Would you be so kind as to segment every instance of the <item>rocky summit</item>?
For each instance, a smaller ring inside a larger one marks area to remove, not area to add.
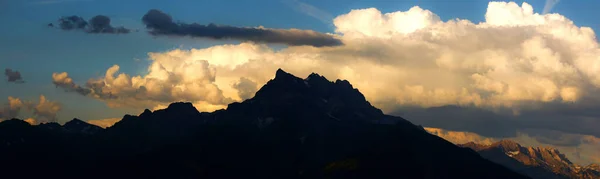
[[[400,117],[387,115],[370,104],[361,93],[345,80],[331,81],[317,74],[311,74],[304,80],[279,69],[275,77],[262,87],[251,99],[230,104],[226,109],[209,113],[197,111],[191,103],[176,102],[163,109],[154,111],[146,110],[139,115],[125,115],[121,121],[106,129],[96,128],[80,120],[75,120],[62,125],[57,124],[32,126],[20,120],[9,120],[0,123],[0,152],[2,175],[9,176],[67,178],[280,178],[284,179],[303,178],[338,178],[342,179],[407,178],[515,179],[530,178],[483,158],[473,150],[459,147],[434,135]],[[31,166],[36,166],[33,172]]]
[[[556,149],[548,147],[525,147],[511,140],[504,140],[488,145],[477,144],[472,142],[459,145],[463,147],[472,149],[480,153],[483,157],[521,173],[529,176],[535,179],[595,179],[600,178],[600,172],[598,165],[594,164],[584,167],[574,164],[567,159],[565,155],[561,153]]]

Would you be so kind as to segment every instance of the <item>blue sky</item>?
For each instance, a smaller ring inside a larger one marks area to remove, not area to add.
[[[289,28],[310,29],[322,32],[333,32],[332,25],[312,17],[283,1],[277,0],[175,0],[171,1],[153,0],[35,0],[28,1],[16,0],[2,0],[0,6],[0,20],[5,26],[0,31],[0,67],[18,70],[22,73],[27,83],[18,85],[4,83],[0,91],[0,97],[13,96],[25,99],[36,99],[39,94],[46,95],[49,99],[60,100],[64,107],[59,116],[61,122],[74,117],[88,119],[118,117],[125,113],[137,113],[137,109],[110,109],[102,102],[92,99],[67,93],[55,88],[51,82],[51,74],[55,72],[68,71],[75,81],[81,84],[90,78],[102,76],[107,68],[114,64],[120,64],[122,72],[130,74],[144,74],[149,63],[145,60],[148,52],[162,52],[180,47],[187,48],[200,48],[226,43],[235,43],[235,41],[220,41],[201,39],[173,38],[160,37],[154,38],[145,34],[139,18],[151,8],[158,8],[172,15],[175,19],[187,22],[213,23],[237,26],[263,26],[273,28]],[[445,20],[456,18],[466,19],[476,22],[483,21],[488,1],[478,0],[443,1],[377,0],[373,1],[359,0],[337,1],[304,0],[300,2],[310,4],[334,16],[347,13],[352,9],[375,7],[383,12],[404,11],[416,5],[432,11]],[[113,24],[141,30],[141,32],[128,35],[89,35],[78,32],[67,32],[46,28],[45,24],[53,22],[59,17],[69,15],[77,15],[88,18],[100,14],[106,15],[112,18]],[[579,0],[561,2],[552,10],[568,17],[581,26],[590,26],[598,31],[598,20],[592,17],[600,17],[600,12],[594,11],[600,6],[600,2]],[[545,0],[526,1],[534,6],[536,12],[542,12]]]

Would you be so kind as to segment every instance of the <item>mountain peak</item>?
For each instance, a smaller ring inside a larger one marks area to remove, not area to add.
[[[336,85],[339,85],[345,88],[354,89],[352,85],[351,85],[349,81],[345,80],[343,80],[337,79],[335,82]]]
[[[141,117],[148,116],[152,114],[152,111],[148,110],[150,109],[146,109],[138,116]]]
[[[67,130],[73,132],[77,132],[89,134],[93,134],[102,130],[102,128],[88,123],[79,119],[75,118],[70,121],[66,123],[62,127]]]
[[[277,75],[290,74],[286,72],[280,68],[279,67],[276,71],[276,77]]]
[[[308,76],[307,77],[306,79],[305,77],[305,81],[312,81],[316,80],[329,82],[329,80],[328,80],[323,76],[313,72],[314,73],[312,73]]]
[[[589,165],[584,168],[589,169],[593,170],[598,171],[600,172],[600,164],[591,164]]]
[[[276,71],[276,72],[274,80],[288,80],[298,78],[293,75],[287,72],[286,72],[280,68]]]
[[[560,153],[560,151],[551,147],[525,147],[512,140],[502,140],[487,146],[482,145],[471,142],[458,145],[460,146],[470,148],[478,152],[483,157],[512,169],[519,171],[530,176],[535,179],[560,178],[598,178],[600,173],[590,173],[590,171],[600,171],[600,167],[591,165],[583,168],[583,169],[569,161],[564,154]],[[592,176],[590,177],[581,177],[584,175]]]
[[[38,127],[46,129],[54,130],[59,129],[63,128],[62,127],[59,123],[53,122],[48,122],[46,123],[40,123],[38,126]]]
[[[178,112],[187,111],[194,111],[198,112],[198,110],[194,107],[192,103],[188,102],[174,102],[176,103],[171,103],[166,109],[166,110],[171,111],[180,111]],[[142,114],[150,112],[151,113],[153,113],[146,109]]]
[[[490,146],[488,145],[479,144],[477,143],[473,142],[469,142],[464,144],[461,144],[457,145],[465,148],[470,148],[476,151],[479,151],[487,148],[488,147]]]
[[[9,120],[0,121],[0,127],[4,126],[8,126],[10,129],[13,126],[28,126],[32,125],[26,122],[26,121],[14,118]]]
[[[73,118],[73,119],[69,121],[66,123],[65,122],[65,126],[72,125],[78,125],[84,123],[88,124],[87,123],[77,118]]]
[[[384,115],[382,111],[376,108],[369,103],[364,96],[358,89],[353,88],[351,84],[346,80],[342,80],[338,79],[333,82],[316,73],[312,73],[305,79],[301,79],[278,68],[275,78],[271,80],[259,90],[251,101],[255,102],[258,101],[265,104],[287,104],[291,105],[296,104],[306,107],[317,107],[319,111],[324,111],[330,115],[338,119],[345,118],[353,118],[354,115],[359,116],[358,118],[366,120],[380,120]],[[306,104],[314,104],[314,106],[308,105]],[[300,110],[298,108],[292,110]]]
[[[506,139],[497,142],[491,145],[497,147],[498,147],[506,151],[519,151],[521,147],[521,145],[516,142],[512,140],[506,140]]]

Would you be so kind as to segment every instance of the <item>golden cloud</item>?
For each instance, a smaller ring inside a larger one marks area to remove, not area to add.
[[[317,48],[308,46],[290,47],[280,50],[274,50],[265,45],[246,43],[235,45],[220,45],[202,49],[182,50],[178,49],[162,53],[148,53],[152,63],[148,68],[148,74],[144,76],[132,76],[122,73],[116,74],[120,67],[116,65],[108,69],[104,78],[90,80],[86,86],[93,91],[91,96],[104,100],[114,106],[152,106],[163,105],[173,101],[185,101],[202,102],[215,106],[249,97],[238,92],[244,90],[243,94],[251,93],[252,86],[240,90],[233,87],[243,78],[250,81],[249,85],[265,83],[278,67],[304,77],[312,72],[317,72],[331,79],[341,78],[349,80],[376,106],[388,111],[399,105],[412,105],[426,107],[449,105],[468,105],[484,107],[499,107],[520,108],[521,102],[574,102],[587,95],[593,95],[588,87],[600,88],[600,49],[594,33],[590,27],[578,27],[569,19],[559,14],[534,14],[532,6],[524,2],[520,7],[517,3],[490,2],[485,15],[485,21],[477,24],[464,19],[455,19],[444,22],[433,12],[417,7],[404,11],[385,13],[373,8],[353,10],[334,19],[337,34],[344,42],[343,46]],[[58,72],[56,82],[69,78]]]

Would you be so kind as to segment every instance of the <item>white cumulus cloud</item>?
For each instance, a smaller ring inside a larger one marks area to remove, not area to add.
[[[249,43],[233,45],[221,45],[200,49],[183,50],[179,49],[166,52],[149,53],[149,58],[152,62],[146,76],[133,76],[118,72],[118,66],[110,67],[103,78],[90,80],[81,91],[90,90],[90,96],[107,101],[111,105],[163,106],[172,101],[189,101],[224,107],[229,102],[242,100],[252,93],[252,85],[257,87],[272,78],[276,69],[281,68],[299,76],[306,76],[312,72],[316,72],[330,79],[347,79],[364,94],[376,106],[388,112],[402,106],[434,107],[448,105],[471,106],[485,108],[509,108],[518,111],[538,103],[576,103],[584,99],[597,99],[600,83],[600,50],[596,36],[590,27],[577,27],[573,21],[559,14],[542,14],[534,12],[532,6],[526,3],[518,4],[511,2],[489,2],[484,22],[475,23],[464,19],[443,20],[433,12],[416,6],[405,11],[384,13],[375,8],[357,9],[338,16],[333,20],[337,34],[345,44],[341,46],[316,48],[307,46],[297,46],[276,50],[264,45]],[[62,82],[58,72],[55,84],[69,84],[57,86],[76,91],[78,86],[67,82]],[[242,78],[255,83],[243,83],[244,88],[240,88]]]

